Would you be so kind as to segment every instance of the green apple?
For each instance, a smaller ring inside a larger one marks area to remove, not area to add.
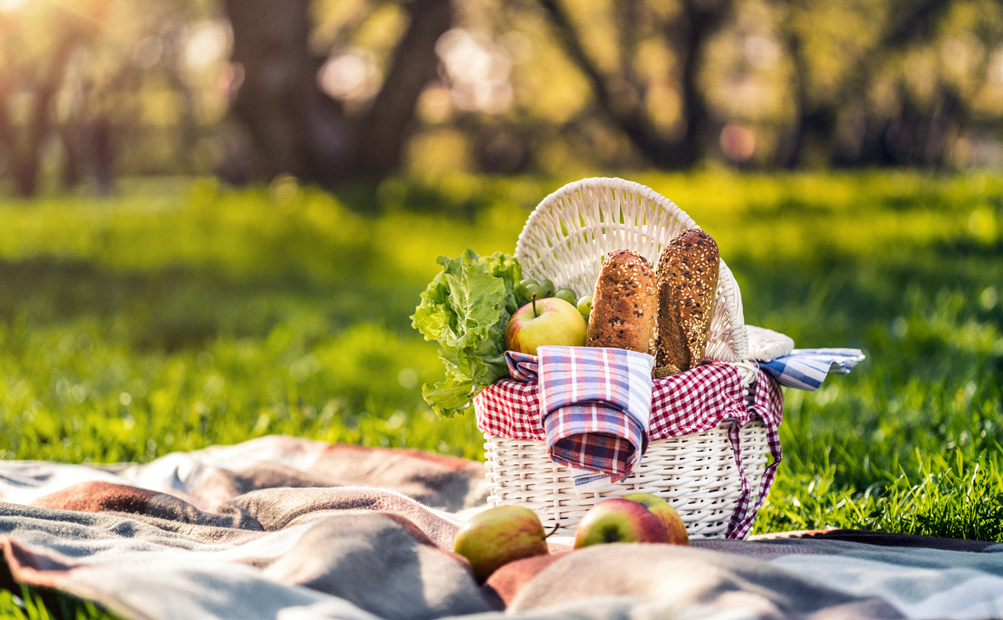
[[[688,546],[689,542],[685,525],[680,515],[668,501],[656,495],[648,493],[630,493],[622,498],[641,503],[661,520],[667,531],[669,543]]]
[[[578,310],[588,322],[590,315],[593,303],[593,295],[585,295],[577,300],[576,305]]]
[[[584,319],[574,306],[564,300],[555,298],[546,298],[532,301],[515,312],[508,323],[505,335],[505,349],[536,355],[538,346],[584,346],[586,335],[587,325]]]
[[[577,304],[577,295],[574,290],[567,288],[563,288],[557,290],[553,296],[558,299],[562,299],[573,305]]]
[[[574,547],[578,548],[607,543],[665,543],[669,539],[665,527],[660,519],[640,503],[622,498],[611,498],[598,503],[589,510],[579,523],[576,529]]]
[[[545,529],[537,516],[531,509],[521,506],[498,506],[478,513],[459,529],[455,538],[454,551],[469,560],[478,583],[484,583],[493,572],[503,565],[516,560],[548,554]]]

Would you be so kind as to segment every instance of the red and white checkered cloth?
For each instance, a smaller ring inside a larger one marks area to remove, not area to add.
[[[654,381],[648,436],[651,441],[676,437],[715,428],[728,418],[734,419],[729,435],[741,480],[741,493],[734,510],[727,534],[727,538],[742,539],[751,531],[752,523],[771,486],[782,455],[778,431],[782,419],[783,397],[779,384],[760,369],[751,405],[746,402],[746,392],[736,367],[721,363],[706,363],[696,368]],[[541,408],[539,383],[503,378],[482,391],[474,400],[479,429],[490,436],[545,441],[546,437],[540,414]],[[756,504],[750,508],[751,490],[742,465],[741,427],[756,417],[762,419],[767,430],[768,442],[773,460],[764,471]]]

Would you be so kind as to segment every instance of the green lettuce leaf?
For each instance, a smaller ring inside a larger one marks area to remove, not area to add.
[[[424,385],[422,391],[424,399],[440,416],[450,417],[469,408],[475,395],[494,381],[509,374],[504,358],[504,335],[509,319],[518,307],[515,288],[521,277],[521,267],[513,256],[501,252],[481,258],[470,248],[456,259],[441,255],[436,261],[443,268],[421,295],[421,302],[412,318],[412,325],[423,334],[426,340],[435,340],[440,344],[439,355],[446,368],[446,379],[432,386]]]

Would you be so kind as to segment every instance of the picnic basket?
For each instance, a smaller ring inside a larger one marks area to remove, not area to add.
[[[534,509],[548,530],[560,523],[560,534],[570,534],[590,507],[604,499],[636,492],[652,493],[669,501],[679,511],[691,538],[724,538],[741,491],[741,477],[728,436],[729,420],[708,431],[651,442],[637,469],[627,479],[591,493],[576,494],[570,469],[551,462],[544,442],[485,435],[486,464],[490,506],[517,504]],[[590,178],[566,185],[543,200],[532,213],[518,239],[516,253],[525,277],[536,279],[550,278],[558,288],[568,287],[580,292],[592,290],[605,254],[616,249],[632,249],[655,265],[664,246],[682,230],[699,227],[688,215],[668,199],[641,184],[616,178]],[[722,259],[706,358],[736,365],[749,401],[759,372],[749,360],[749,347],[739,288],[729,268]],[[742,461],[749,487],[758,490],[769,452],[766,427],[756,419],[741,428]]]

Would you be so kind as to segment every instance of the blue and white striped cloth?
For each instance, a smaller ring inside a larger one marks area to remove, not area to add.
[[[788,355],[779,357],[767,362],[758,362],[760,367],[770,374],[781,385],[809,391],[816,391],[820,386],[828,374],[847,374],[866,356],[858,349],[834,348],[825,348],[823,349],[795,349]]]

